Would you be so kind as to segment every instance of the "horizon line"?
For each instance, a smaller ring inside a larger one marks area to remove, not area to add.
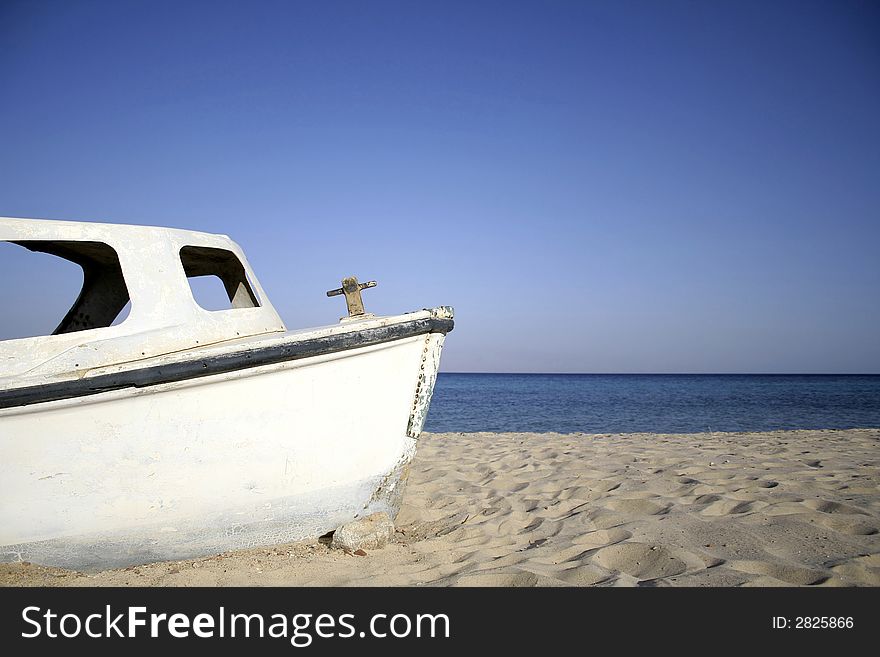
[[[441,370],[439,374],[490,374],[497,375],[501,374],[522,375],[612,375],[616,376],[627,375],[643,376],[647,375],[656,376],[774,376],[880,376],[880,372],[555,372],[551,371],[545,372],[508,372],[486,371],[446,371]]]

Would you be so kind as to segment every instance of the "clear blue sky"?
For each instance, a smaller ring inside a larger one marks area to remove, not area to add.
[[[458,320],[444,355],[444,371],[702,372],[880,372],[880,5],[875,2],[127,2],[10,2],[0,1],[0,215],[155,224],[227,233],[243,246],[273,302],[291,328],[331,323],[341,315],[343,302],[323,296],[345,274],[380,281],[365,297],[369,311],[391,313],[440,304],[455,305]],[[15,257],[0,265],[5,309],[21,324],[39,320],[39,300],[21,297]]]

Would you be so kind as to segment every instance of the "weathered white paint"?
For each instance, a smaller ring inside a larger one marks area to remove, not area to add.
[[[131,298],[130,315],[120,325],[50,336],[32,337],[0,342],[0,376],[4,377],[26,374],[44,379],[77,376],[89,368],[184,350],[239,337],[284,332],[286,327],[266,296],[240,247],[226,236],[166,228],[78,222],[0,218],[0,241],[19,241],[30,240],[103,242],[116,250]],[[206,311],[195,302],[178,253],[185,246],[207,247],[232,251],[241,262],[261,306],[217,311]]]
[[[394,517],[407,466],[414,453],[423,414],[414,430],[410,412],[427,410],[444,336],[430,333],[324,355],[194,379],[0,410],[0,558],[80,568],[96,568],[187,557],[319,535],[359,516],[383,510]],[[250,350],[434,316],[452,317],[446,309],[427,310],[391,317],[377,317],[296,332],[261,331],[261,325],[284,329],[261,289],[249,270],[266,322],[247,316],[238,324],[237,314],[255,309],[229,310],[226,321],[203,323],[202,309],[179,300],[168,306],[180,310],[187,321],[158,321],[156,312],[114,327],[50,337],[70,339],[63,347],[19,340],[0,342],[0,389],[109,373],[237,351]],[[114,226],[74,230],[50,221],[69,238],[101,239],[117,248],[121,261],[130,248],[119,243],[147,240],[151,229]],[[172,251],[197,239],[216,246],[211,236],[160,230],[161,239],[173,239]],[[148,326],[149,340],[165,346],[141,355],[144,336],[130,332],[133,326]],[[129,289],[150,296],[149,275],[127,271],[142,281]],[[168,290],[191,298],[190,287],[170,284]],[[0,237],[19,240],[4,225]],[[89,367],[69,368],[70,362],[89,362]],[[180,346],[198,338],[195,350]],[[62,239],[49,229],[45,239]],[[248,325],[253,334],[237,336]]]

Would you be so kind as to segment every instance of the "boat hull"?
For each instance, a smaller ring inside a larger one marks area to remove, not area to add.
[[[333,353],[138,388],[129,388],[0,410],[0,495],[0,558],[87,570],[191,557],[318,536],[356,518],[381,510],[394,517],[433,386],[444,334],[428,333]]]

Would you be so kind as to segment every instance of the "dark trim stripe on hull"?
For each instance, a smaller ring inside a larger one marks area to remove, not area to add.
[[[430,333],[448,333],[455,326],[452,319],[431,317],[379,327],[364,329],[262,348],[167,364],[141,368],[87,378],[0,391],[0,409],[19,407],[39,403],[92,395],[119,389],[144,387],[198,378],[245,369],[340,352]]]

